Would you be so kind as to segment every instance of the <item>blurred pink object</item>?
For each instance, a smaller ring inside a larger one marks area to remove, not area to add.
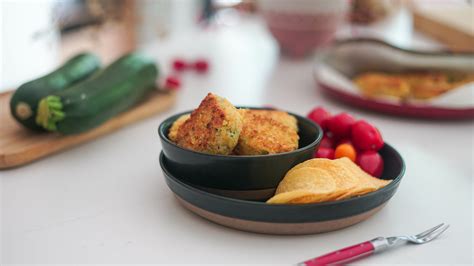
[[[330,43],[333,39],[338,26],[342,24],[345,19],[349,8],[349,4],[348,0],[294,0],[290,1],[286,0],[260,0],[258,4],[269,29],[272,34],[278,42],[283,53],[298,57],[309,55],[314,49],[322,47]]]

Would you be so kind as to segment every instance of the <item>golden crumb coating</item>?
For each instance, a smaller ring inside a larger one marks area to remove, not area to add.
[[[357,76],[354,81],[357,85],[363,94],[368,97],[389,96],[400,99],[403,99],[409,96],[410,92],[410,88],[407,81],[397,76],[393,76],[388,74],[374,73],[370,72]]]
[[[172,124],[172,125],[169,131],[168,136],[168,137],[171,141],[176,142],[178,131],[178,130],[181,126],[190,116],[190,114],[186,114],[181,116]]]
[[[244,113],[248,111],[254,114],[260,114],[258,115],[269,117],[293,129],[297,131],[298,132],[297,120],[294,116],[290,115],[286,112],[277,110],[265,110],[245,109],[239,109],[239,112],[243,118],[244,114]]]
[[[474,74],[470,73],[454,72],[424,71],[413,71],[406,73],[390,73],[368,72],[357,76],[354,81],[364,95],[370,97],[387,96],[401,100],[409,99],[428,100],[468,83],[474,81]]]
[[[431,72],[421,72],[417,73],[416,72],[412,73],[399,75],[408,82],[410,86],[411,90],[411,97],[415,99],[425,100],[437,97],[444,93],[454,89],[465,84],[473,81],[473,74],[457,73]]]
[[[231,153],[237,144],[242,128],[242,120],[241,116],[235,107],[225,99],[211,93],[209,93],[203,100],[197,109],[194,110],[189,118],[179,127],[176,140],[178,146],[205,153],[227,155]]]
[[[234,151],[235,154],[240,155],[256,155],[273,154],[292,151],[298,148],[298,143],[299,137],[297,132],[298,130],[295,118],[285,112],[269,110],[250,110],[244,109],[239,111],[243,118],[243,126],[238,143]]]

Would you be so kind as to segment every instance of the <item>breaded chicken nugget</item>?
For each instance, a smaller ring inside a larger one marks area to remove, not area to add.
[[[284,112],[269,110],[244,110],[240,111],[243,118],[243,127],[239,139],[239,141],[234,151],[235,154],[240,155],[257,155],[272,154],[292,151],[298,148],[298,143],[299,137],[297,133],[297,128],[296,119],[292,116]]]
[[[193,150],[206,153],[227,155],[231,153],[237,144],[242,128],[242,119],[236,108],[229,102],[225,99],[211,93],[209,93],[203,100],[197,109],[194,110],[189,118],[179,127],[176,142],[179,146]]]
[[[269,117],[293,129],[298,132],[297,120],[294,116],[290,115],[286,112],[277,110],[264,110],[244,109],[240,109],[238,110],[242,117],[244,116],[245,112],[249,111],[250,112],[254,114],[257,114],[262,116]]]
[[[168,137],[171,141],[176,142],[178,131],[181,126],[190,116],[190,114],[186,114],[181,116],[174,122],[169,130]]]
[[[293,116],[288,114],[287,112],[275,110],[255,110],[251,111],[254,112],[258,114],[262,114],[268,116],[277,121],[289,127],[295,131],[298,132],[297,119]]]

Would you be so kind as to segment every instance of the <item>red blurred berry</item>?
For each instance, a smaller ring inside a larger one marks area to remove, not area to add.
[[[199,59],[194,63],[194,67],[197,72],[202,73],[207,72],[209,65],[207,61],[203,59]]]
[[[375,177],[379,177],[382,175],[384,167],[384,163],[383,159],[380,155],[380,154],[375,151],[365,151],[360,154],[357,157],[356,163],[366,172],[371,175]]]
[[[314,153],[314,157],[317,158],[321,158],[334,159],[335,152],[334,149],[330,148],[327,148],[321,147]]]
[[[189,67],[188,66],[186,62],[182,59],[175,59],[172,64],[173,64],[173,69],[179,72],[181,72],[185,70],[185,69]]]
[[[320,147],[327,148],[331,148],[332,150],[335,146],[334,140],[325,134],[322,139],[320,143]]]
[[[324,136],[326,136],[331,139],[332,139],[334,143],[336,143],[338,139],[335,137],[333,133],[327,130],[324,132]]]
[[[355,119],[350,115],[344,112],[334,116],[328,120],[327,125],[328,129],[333,133],[336,138],[341,139],[345,138],[350,137],[351,129],[352,125],[355,123]]]
[[[351,139],[356,148],[360,150],[370,150],[377,151],[383,147],[384,143],[383,139],[380,133],[377,128],[367,122],[363,120],[359,120],[352,126]]]
[[[172,76],[170,76],[166,78],[165,84],[165,88],[173,90],[176,90],[180,88],[181,84],[180,80],[176,77]]]
[[[323,130],[326,130],[327,128],[327,122],[330,117],[331,119],[331,115],[328,111],[321,107],[315,107],[307,116],[308,118],[319,125]]]
[[[346,138],[342,139],[341,139],[337,141],[336,146],[343,144],[349,144],[353,145],[350,139]]]

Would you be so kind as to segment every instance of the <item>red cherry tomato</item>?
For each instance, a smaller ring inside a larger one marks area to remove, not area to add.
[[[204,73],[208,71],[209,65],[207,61],[203,59],[199,59],[194,63],[194,67],[196,71],[200,73]]]
[[[328,129],[327,128],[327,122],[330,117],[331,119],[331,115],[328,111],[321,107],[317,107],[312,110],[311,111],[307,116],[309,119],[316,123],[324,130]]]
[[[173,69],[179,72],[181,72],[188,68],[188,66],[185,60],[181,59],[175,59],[172,64],[173,64]]]
[[[320,143],[320,147],[325,148],[329,148],[333,149],[335,146],[334,140],[325,134],[322,139]]]
[[[318,149],[319,150],[315,152],[314,157],[317,158],[321,158],[334,159],[334,155],[335,153],[334,149],[330,148],[326,148],[322,147]]]
[[[336,146],[338,146],[342,144],[348,144],[353,145],[350,139],[346,138],[340,140],[338,140],[336,144]]]
[[[377,151],[383,147],[384,142],[380,133],[377,128],[376,128],[367,122],[363,120],[358,120],[352,127],[351,138],[352,142],[357,149],[362,150],[370,150]]]
[[[329,130],[333,133],[336,138],[340,139],[348,137],[350,137],[351,128],[355,121],[355,120],[352,116],[347,113],[344,112],[334,116],[327,121],[327,126]]]
[[[166,78],[165,84],[165,88],[173,90],[178,90],[180,88],[181,84],[180,80],[176,77],[172,76],[170,76]]]
[[[383,159],[380,155],[380,154],[375,151],[365,151],[358,155],[356,163],[366,172],[371,175],[375,177],[380,177],[382,174],[384,167],[384,163]]]

